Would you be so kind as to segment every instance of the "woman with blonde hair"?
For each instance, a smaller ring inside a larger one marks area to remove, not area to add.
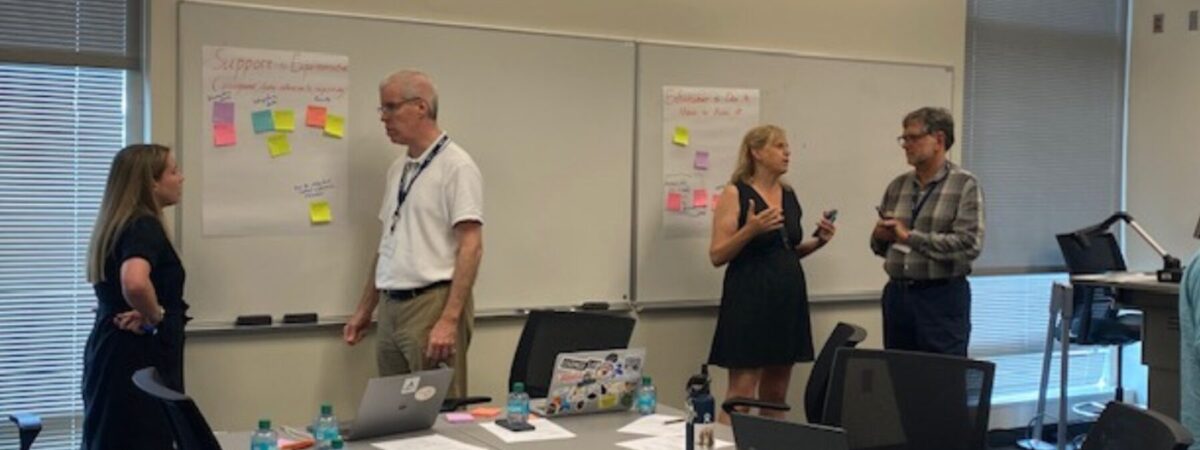
[[[791,154],[784,130],[774,125],[763,125],[747,131],[739,150],[738,165],[717,204],[709,253],[712,264],[717,267],[727,264],[717,325],[708,362],[729,370],[727,398],[746,397],[781,403],[785,402],[793,364],[811,360],[814,356],[805,277],[799,260],[825,245],[835,234],[833,223],[823,217],[813,238],[805,241],[801,223],[802,210],[794,190],[780,179],[787,170]],[[763,410],[762,414],[779,417],[782,413]],[[728,424],[729,417],[722,411],[720,421]]]
[[[182,298],[185,272],[163,226],[162,209],[180,202],[183,178],[170,149],[155,143],[125,146],[114,158],[91,238],[88,259],[88,281],[93,284],[98,301],[95,321],[85,348],[82,390],[84,406],[83,450],[173,449],[174,440],[160,408],[132,384],[131,377],[136,370],[151,366],[156,367],[165,384],[179,391],[183,391],[183,345],[184,313],[188,306]]]

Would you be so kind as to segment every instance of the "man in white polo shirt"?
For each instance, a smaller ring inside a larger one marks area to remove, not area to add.
[[[384,376],[429,369],[444,361],[455,369],[450,397],[466,396],[466,356],[473,328],[473,287],[482,256],[482,175],[471,157],[437,125],[438,97],[431,78],[422,72],[404,70],[392,74],[380,84],[380,116],[391,142],[407,147],[406,156],[396,159],[388,170],[385,194],[379,216],[382,226],[379,248],[357,309],[344,328],[344,340],[352,346],[362,339],[381,296],[383,300],[378,319],[377,360],[380,374]]]

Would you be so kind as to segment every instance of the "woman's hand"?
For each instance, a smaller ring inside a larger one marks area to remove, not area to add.
[[[150,324],[137,310],[131,310],[116,315],[113,319],[113,324],[122,330],[128,331],[138,335],[145,334],[143,326]]]
[[[817,224],[818,229],[815,236],[820,240],[821,244],[824,244],[832,240],[836,233],[836,226],[828,218],[828,212]]]
[[[756,236],[761,233],[773,231],[782,228],[784,219],[782,209],[775,207],[769,207],[758,213],[754,213],[755,207],[754,199],[749,199],[748,208],[748,212],[745,227],[749,229],[752,235]]]

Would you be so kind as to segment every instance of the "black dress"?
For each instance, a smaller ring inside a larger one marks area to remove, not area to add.
[[[131,377],[135,371],[148,366],[155,366],[166,385],[183,392],[183,347],[186,304],[182,297],[185,274],[181,263],[169,241],[160,221],[153,216],[145,215],[133,219],[119,234],[113,251],[105,259],[105,281],[93,285],[98,301],[96,319],[85,348],[82,387],[84,418],[82,446],[83,450],[160,450],[173,448],[173,439],[161,407],[132,384]],[[151,265],[150,277],[160,304],[166,312],[155,334],[138,335],[117,328],[112,322],[115,315],[132,309],[125,300],[121,291],[120,265],[131,257],[145,258]]]
[[[782,197],[784,228],[754,236],[727,265],[718,319],[708,363],[727,368],[754,368],[811,361],[814,357],[805,277],[799,257],[793,249],[804,237],[801,222],[802,210],[794,192],[785,186]],[[750,198],[754,200],[756,214],[767,207],[767,202],[749,185],[738,181],[738,228],[745,226]]]

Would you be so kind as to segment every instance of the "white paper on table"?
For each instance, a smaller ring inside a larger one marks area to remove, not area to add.
[[[535,419],[531,418],[529,423],[536,428],[530,431],[514,432],[499,426],[492,422],[488,422],[480,423],[480,426],[494,435],[506,443],[513,443],[563,439],[574,438],[575,434],[548,420],[541,418]]]
[[[485,448],[468,444],[437,434],[425,436],[392,440],[373,444],[374,447],[384,450],[486,450]]]
[[[684,450],[685,442],[685,436],[681,435],[663,435],[643,438],[617,443],[618,446],[634,450]],[[715,449],[732,446],[731,442],[716,439],[713,448]]]
[[[666,435],[677,436],[683,436],[686,431],[686,424],[681,416],[674,416],[662,414],[651,414],[637,419],[625,426],[619,429],[618,432],[622,433],[653,436],[661,436]]]

